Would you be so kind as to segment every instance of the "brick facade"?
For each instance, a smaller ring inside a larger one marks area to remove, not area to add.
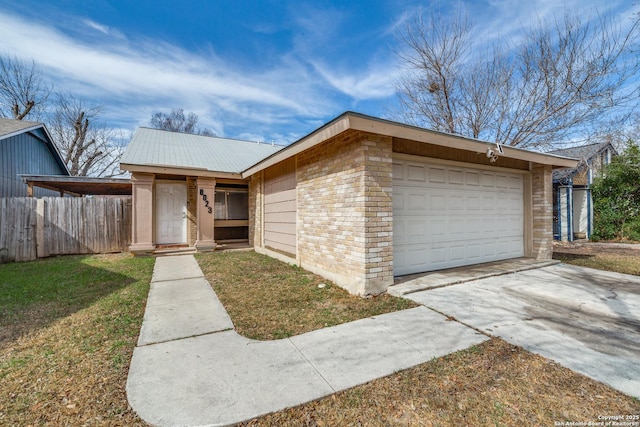
[[[354,294],[369,295],[384,292],[393,282],[393,207],[392,160],[395,142],[392,137],[359,131],[349,130],[295,155],[296,166],[297,224],[297,251],[292,258],[263,247],[262,239],[264,226],[263,203],[264,172],[273,173],[277,165],[251,176],[249,188],[250,244],[260,251],[298,265],[323,276]],[[531,192],[525,191],[525,206],[531,206],[530,214],[525,214],[525,233],[531,237],[525,240],[526,254],[538,259],[552,259],[552,203],[551,166],[534,164],[526,179],[531,185]],[[453,149],[443,150],[449,157],[457,155]],[[519,169],[524,169],[524,164],[512,162]]]
[[[347,132],[298,155],[298,258],[302,266],[321,273],[352,293],[362,295],[382,293],[393,282],[392,263],[392,233],[391,138],[372,136],[358,132]]]
[[[263,172],[260,172],[251,176],[249,181],[248,188],[249,220],[248,233],[249,245],[255,247],[262,247],[262,192]]]
[[[532,253],[532,257],[538,259],[551,259],[553,252],[553,208],[552,185],[552,170],[551,166],[545,165],[534,165],[531,170],[532,190],[533,249]]]
[[[362,295],[379,294],[393,283],[392,208],[392,151],[391,138],[359,132],[349,131],[301,153],[296,156],[297,232],[297,248],[295,256],[290,261],[325,277],[354,294]],[[265,251],[262,245],[262,224],[263,176],[259,173],[251,177],[249,188],[249,234],[250,244],[260,251]]]

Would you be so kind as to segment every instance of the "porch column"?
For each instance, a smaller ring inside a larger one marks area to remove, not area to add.
[[[216,249],[216,244],[214,240],[214,211],[215,189],[216,182],[215,178],[197,177],[197,236],[195,246],[198,251],[210,251]]]
[[[155,247],[153,240],[153,191],[155,175],[151,174],[137,173],[132,173],[131,179],[132,185],[132,242],[130,248],[131,253],[135,255],[142,255],[149,254],[154,251]]]

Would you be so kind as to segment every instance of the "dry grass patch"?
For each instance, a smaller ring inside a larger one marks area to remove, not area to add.
[[[363,298],[351,295],[341,288],[321,277],[299,268],[251,251],[231,251],[196,255],[201,268],[228,312],[238,333],[250,338],[265,340],[285,338],[318,329],[385,313],[414,307],[418,305],[410,301],[385,294],[370,298]]]
[[[584,245],[573,245],[565,243],[556,243],[554,246],[553,258],[569,264],[609,271],[635,275],[640,275],[640,244],[638,249],[632,249],[621,247],[608,247]]]
[[[244,424],[251,426],[554,426],[556,422],[597,422],[600,415],[640,414],[640,402],[599,383],[577,374],[549,360],[497,339],[493,339],[480,345],[336,394],[323,399],[253,420]]]
[[[130,360],[141,325],[154,260],[150,258],[132,258],[126,255],[106,255],[102,256],[67,256],[26,263],[0,265],[0,323],[5,332],[0,341],[0,425],[146,425],[129,407],[126,397],[125,388]]]

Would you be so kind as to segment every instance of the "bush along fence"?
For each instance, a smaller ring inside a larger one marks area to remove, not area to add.
[[[132,207],[131,198],[52,198],[0,198],[0,263],[28,261],[53,255],[107,253],[127,251],[131,241],[131,223]]]

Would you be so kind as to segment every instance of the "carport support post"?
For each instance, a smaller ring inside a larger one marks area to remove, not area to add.
[[[198,251],[210,251],[216,249],[216,244],[214,238],[214,211],[215,189],[216,182],[215,178],[197,177],[197,237],[195,246]]]

